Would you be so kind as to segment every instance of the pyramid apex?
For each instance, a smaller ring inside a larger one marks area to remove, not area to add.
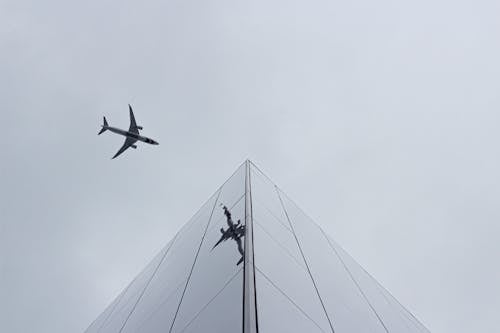
[[[429,332],[427,328],[406,309],[341,247],[330,237],[266,176],[250,159],[246,159],[147,266],[88,328],[85,333],[142,332],[146,333],[167,332],[176,333],[215,332],[228,333],[243,329],[243,333],[286,331],[291,333],[310,332],[344,333],[349,332],[397,332],[404,333]],[[217,317],[224,314],[224,321]]]

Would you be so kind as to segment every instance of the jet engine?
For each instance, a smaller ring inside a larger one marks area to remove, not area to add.
[[[130,147],[134,148],[135,150],[137,147],[137,145],[131,145]]]

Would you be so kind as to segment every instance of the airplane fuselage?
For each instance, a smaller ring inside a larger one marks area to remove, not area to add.
[[[113,159],[120,155],[129,148],[136,148],[138,147],[134,144],[138,141],[144,142],[153,145],[158,145],[159,143],[152,139],[141,135],[139,131],[143,129],[142,126],[138,126],[135,119],[132,108],[129,103],[130,125],[128,131],[115,127],[109,126],[109,125],[105,117],[103,117],[103,124],[101,129],[98,134],[99,136],[103,133],[108,130],[112,132],[126,137],[123,145],[118,151],[112,158]]]
[[[155,145],[159,145],[157,144],[159,143],[154,140],[136,133],[135,133],[118,128],[109,126],[105,128],[114,133],[128,137],[135,139],[135,140],[144,142],[150,144]]]

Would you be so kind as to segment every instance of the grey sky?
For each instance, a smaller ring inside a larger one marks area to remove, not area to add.
[[[0,166],[1,272],[0,330],[7,332],[81,332],[174,234],[246,157],[250,158],[371,273],[434,332],[494,332],[500,325],[500,261],[500,176],[499,135],[500,111],[500,1],[407,1],[223,1],[42,1],[4,1],[0,3],[0,68],[1,114],[4,141]],[[145,134],[160,141],[160,147],[142,145],[111,162],[123,139],[113,134],[96,135],[104,114],[112,126],[128,127],[127,103],[131,103]]]

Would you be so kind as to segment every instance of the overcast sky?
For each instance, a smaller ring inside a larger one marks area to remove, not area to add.
[[[82,332],[245,158],[250,158],[433,332],[494,332],[500,327],[500,147],[500,2],[496,0],[348,1],[193,1],[40,1],[6,0],[0,1],[0,91],[3,146],[0,161],[0,331],[5,332]],[[112,126],[128,127],[127,103],[131,103],[145,134],[161,142],[159,146],[142,145],[110,161],[124,139],[113,134],[97,135],[104,114]]]

